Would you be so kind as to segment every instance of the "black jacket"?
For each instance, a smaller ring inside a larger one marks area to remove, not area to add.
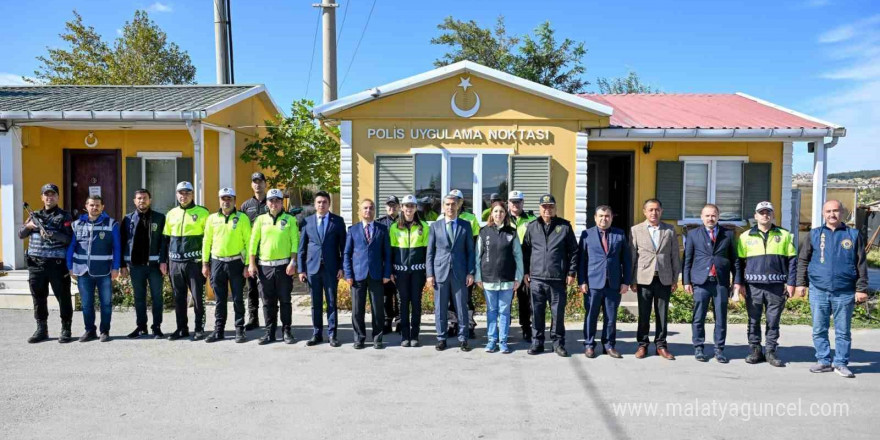
[[[577,259],[578,247],[572,226],[569,221],[558,217],[552,217],[547,233],[545,233],[543,218],[539,218],[529,223],[524,234],[522,247],[523,253],[524,272],[532,278],[544,280],[565,280],[567,276],[577,276]]]
[[[168,240],[163,234],[165,222],[165,215],[150,209],[145,213],[148,217],[149,257],[150,263],[167,263],[168,251]],[[140,219],[141,213],[136,210],[124,216],[122,223],[122,227],[120,231],[122,247],[122,257],[121,267],[126,267],[131,264],[131,254],[134,243],[135,232]]]

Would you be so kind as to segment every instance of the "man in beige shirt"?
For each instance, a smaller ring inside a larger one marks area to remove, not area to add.
[[[648,355],[650,318],[653,307],[656,316],[654,343],[657,355],[669,360],[674,360],[675,356],[668,351],[667,342],[667,317],[671,292],[676,289],[681,269],[678,238],[674,227],[660,221],[663,212],[661,202],[656,199],[649,199],[643,203],[643,212],[647,221],[631,227],[632,264],[633,282],[631,289],[637,292],[639,313],[636,339],[639,345],[635,357],[641,359]]]

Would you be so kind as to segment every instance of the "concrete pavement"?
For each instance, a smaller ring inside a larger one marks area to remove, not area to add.
[[[745,364],[746,334],[744,325],[730,325],[727,354],[733,359],[728,365],[695,362],[692,355],[689,325],[671,325],[669,343],[678,360],[669,362],[656,356],[635,360],[634,324],[620,325],[618,346],[625,359],[587,359],[581,353],[581,323],[570,323],[567,346],[574,356],[563,359],[551,353],[528,357],[521,342],[512,355],[482,352],[483,338],[472,352],[464,353],[455,348],[439,353],[434,350],[432,324],[423,325],[422,348],[400,348],[398,335],[388,336],[386,350],[352,349],[350,315],[340,317],[342,348],[306,347],[304,341],[311,333],[307,314],[295,313],[297,344],[257,346],[258,331],[251,332],[246,344],[124,339],[134,325],[133,312],[114,312],[111,342],[61,345],[54,341],[60,329],[56,311],[50,317],[51,341],[31,346],[25,342],[34,329],[31,311],[0,310],[0,367],[4,376],[0,388],[0,429],[3,438],[260,438],[275,437],[298,438],[613,438],[737,438],[872,438],[880,428],[875,407],[880,390],[880,330],[855,330],[851,368],[858,378],[846,380],[833,373],[812,374],[807,370],[814,360],[809,327],[783,326],[780,355],[791,362],[786,368]],[[75,313],[74,336],[82,334],[81,312]],[[172,331],[174,317],[165,314],[165,332]],[[485,338],[483,322],[478,336]]]

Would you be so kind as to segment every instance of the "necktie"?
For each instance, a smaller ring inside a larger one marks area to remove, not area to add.
[[[602,244],[604,250],[607,255],[608,253],[608,248],[607,235],[605,230],[600,230]]]
[[[448,221],[446,223],[446,232],[447,236],[450,246],[452,245],[453,241],[453,237],[452,222]]]
[[[658,232],[658,228],[654,228],[652,227],[650,228],[651,234],[651,239],[655,249],[656,250],[658,245],[657,234]]]
[[[320,240],[323,241],[324,239],[324,226],[323,221],[324,217],[319,215],[318,220],[318,231]]]
[[[364,228],[366,240],[368,244],[371,243],[371,239],[369,223],[364,226]]]
[[[714,245],[716,241],[715,233],[714,228],[709,231],[710,239],[712,240],[713,246],[713,258],[714,256]],[[715,275],[716,277],[716,268],[714,262],[713,262],[712,266],[711,266],[709,275],[714,277]]]

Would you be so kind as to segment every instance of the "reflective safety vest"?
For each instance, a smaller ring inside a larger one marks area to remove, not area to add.
[[[411,224],[409,228],[404,228],[399,221],[395,221],[391,226],[389,234],[392,248],[392,269],[393,273],[404,272],[425,271],[426,255],[429,233],[429,227],[426,221],[420,221],[421,231],[415,224]]]
[[[210,213],[205,207],[192,203],[186,207],[176,206],[167,213],[163,234],[170,237],[169,248],[169,260],[174,261],[202,261],[202,248],[204,231],[206,220]]]
[[[737,252],[739,260],[737,264],[738,272],[736,278],[748,284],[760,284],[783,283],[794,286],[796,281],[796,274],[797,254],[793,235],[787,230],[774,225],[768,232],[766,241],[756,225],[740,235],[737,245]]]
[[[255,220],[251,232],[249,248],[249,255],[256,255],[258,260],[269,261],[287,259],[291,258],[291,254],[296,253],[299,245],[299,230],[296,217],[282,211],[277,217],[273,217],[271,212],[258,216]]]
[[[463,219],[471,224],[472,232],[472,236],[477,237],[475,236],[479,236],[480,226],[479,222],[477,218],[473,213],[467,212],[460,213],[459,218]]]
[[[206,220],[202,252],[202,261],[207,264],[212,257],[217,258],[226,258],[238,256],[245,257],[250,243],[251,227],[250,220],[246,214],[233,208],[233,210],[228,216],[219,211],[210,215]]]
[[[521,216],[516,218],[515,223],[517,231],[518,236],[521,243],[522,243],[527,227],[528,223],[538,218],[530,211]]]
[[[103,212],[94,222],[89,221],[88,215],[84,214],[72,224],[74,236],[68,251],[68,267],[73,275],[80,276],[87,274],[93,277],[109,276],[112,270],[118,270],[120,266],[120,252],[121,248],[119,228],[118,223]]]

